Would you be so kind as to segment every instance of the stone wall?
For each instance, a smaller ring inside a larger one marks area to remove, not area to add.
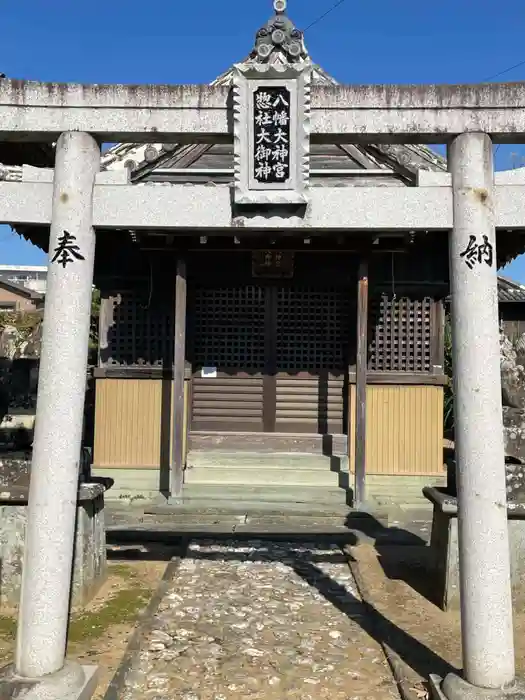
[[[79,491],[77,513],[74,562],[72,580],[72,604],[77,605],[84,605],[92,599],[106,579],[107,570],[104,513],[104,498],[105,486],[101,484],[81,484]],[[0,605],[16,606],[19,601],[23,568],[25,535],[27,520],[27,488],[3,485],[0,494]]]
[[[509,338],[503,327],[500,335],[501,347],[501,369],[504,433],[506,454],[525,464],[525,334]]]
[[[428,561],[430,580],[435,603],[444,610],[458,609],[460,604],[459,561],[457,506],[457,497],[442,493],[440,489],[426,488],[425,495],[434,505],[430,550],[431,555]],[[508,501],[508,520],[512,598],[515,611],[522,610],[525,599],[525,508],[522,504]],[[516,480],[523,484],[523,478]]]

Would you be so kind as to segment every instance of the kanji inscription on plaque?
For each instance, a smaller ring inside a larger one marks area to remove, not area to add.
[[[294,253],[291,251],[267,250],[265,251],[254,251],[252,254],[252,275],[256,278],[292,278],[294,273]]]
[[[286,182],[290,177],[291,94],[289,88],[276,86],[264,86],[256,89],[254,93],[254,168],[253,177],[258,183],[276,184]]]

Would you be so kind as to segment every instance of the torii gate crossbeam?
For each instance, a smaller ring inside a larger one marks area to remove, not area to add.
[[[222,86],[194,85],[93,85],[50,83],[2,79],[0,83],[0,141],[53,142],[65,131],[85,131],[103,142],[166,142],[189,143],[231,141],[233,133],[233,109],[230,89]],[[525,83],[491,83],[476,85],[415,85],[313,86],[310,91],[311,142],[349,143],[356,142],[381,143],[444,143],[463,133],[481,132],[489,135],[494,143],[525,143]]]

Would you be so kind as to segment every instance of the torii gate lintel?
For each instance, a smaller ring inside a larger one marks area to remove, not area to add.
[[[218,85],[87,85],[72,83],[48,83],[0,79],[0,141],[53,142],[65,131],[86,131],[102,142],[167,143],[232,142],[234,129],[232,88]],[[447,143],[460,134],[478,132],[488,134],[494,143],[525,143],[525,83],[486,83],[467,85],[312,85],[310,93],[311,142],[350,143]]]

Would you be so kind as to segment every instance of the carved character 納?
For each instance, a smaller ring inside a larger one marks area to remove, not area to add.
[[[477,237],[473,235],[470,235],[468,244],[464,251],[460,253],[460,257],[464,259],[468,267],[472,270],[476,264],[480,264],[485,263],[487,266],[492,267],[494,262],[494,253],[492,244],[489,241],[486,235],[482,235],[483,242],[479,243],[477,241]]]

